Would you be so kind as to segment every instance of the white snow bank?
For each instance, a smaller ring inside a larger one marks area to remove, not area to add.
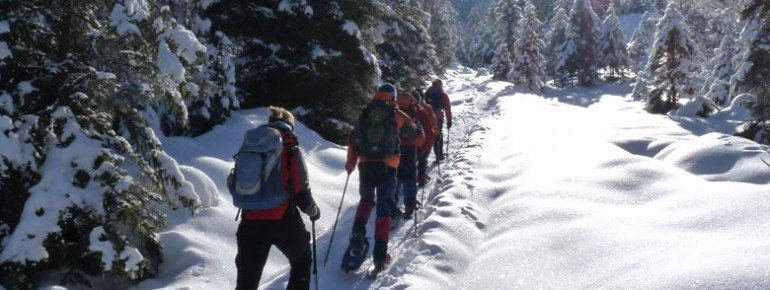
[[[11,32],[10,31],[10,26],[8,21],[2,20],[4,21],[0,21],[0,35]]]
[[[671,164],[711,181],[736,181],[759,184],[770,184],[770,154],[767,146],[763,146],[744,138],[717,133],[712,133],[695,139],[676,142],[670,145],[657,154],[655,158]]]

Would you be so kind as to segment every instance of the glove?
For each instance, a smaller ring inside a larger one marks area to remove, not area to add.
[[[305,212],[308,216],[311,221],[314,222],[320,219],[320,210],[317,206],[316,204],[313,204],[311,208]]]
[[[447,128],[451,128],[452,126],[452,121],[453,120],[449,119],[447,121]]]
[[[351,174],[355,169],[355,163],[353,162],[347,162],[345,166],[345,168],[348,174]]]

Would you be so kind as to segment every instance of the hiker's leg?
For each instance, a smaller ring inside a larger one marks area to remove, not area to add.
[[[235,261],[237,270],[236,290],[257,290],[264,267],[265,266],[271,244],[268,240],[264,239],[264,228],[258,223],[264,223],[261,221],[254,221],[242,220],[236,234],[238,250]]]
[[[366,225],[373,209],[375,205],[375,186],[368,184],[365,179],[363,171],[360,175],[361,181],[359,187],[360,200],[356,210],[352,231],[354,233],[366,233]]]
[[[281,227],[274,230],[279,234],[275,246],[288,258],[291,268],[289,281],[287,289],[298,290],[307,290],[310,286],[310,278],[312,259],[312,254],[310,246],[310,235],[305,229],[305,227],[299,214],[289,214],[283,221]]]
[[[396,184],[397,182],[395,171],[395,169],[388,168],[388,178],[377,186],[377,219],[375,225],[375,235],[374,258],[375,261],[384,261],[387,253],[387,246],[392,223],[391,215],[395,206],[393,205]]]

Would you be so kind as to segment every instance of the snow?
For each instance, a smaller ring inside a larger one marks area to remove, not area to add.
[[[185,74],[186,70],[179,59],[174,53],[170,51],[168,44],[164,41],[160,41],[159,44],[157,65],[161,73],[170,76],[174,81],[182,83],[185,79]]]
[[[23,97],[33,92],[38,91],[38,89],[37,88],[33,86],[31,81],[23,81],[18,83],[17,88],[17,94],[22,97]]]
[[[2,20],[4,21],[0,21],[0,35],[4,34],[5,33],[10,33],[10,26],[8,21]]]
[[[111,13],[110,18],[110,24],[117,29],[117,33],[122,36],[124,36],[129,33],[132,33],[139,36],[142,35],[137,25],[131,22],[129,17],[126,13],[126,7],[120,4],[115,4]]]
[[[4,245],[4,249],[0,255],[0,261],[14,261],[18,262],[31,261],[40,261],[48,258],[48,254],[42,243],[50,233],[61,231],[58,222],[59,212],[65,212],[70,205],[88,206],[98,214],[104,214],[102,194],[94,194],[102,187],[90,181],[84,189],[73,184],[72,179],[77,170],[83,170],[95,174],[91,168],[96,158],[102,154],[101,143],[84,135],[74,120],[71,110],[67,107],[60,107],[52,114],[53,118],[67,120],[63,125],[61,134],[48,142],[64,143],[71,136],[75,137],[71,144],[49,152],[45,162],[40,169],[42,179],[30,189],[30,195],[24,206],[24,210],[19,223],[12,236],[8,237]]]
[[[94,228],[90,234],[90,240],[88,250],[94,252],[99,252],[102,258],[102,262],[104,265],[106,271],[110,271],[117,255],[114,250],[111,243],[107,241],[106,234],[103,227],[99,225],[99,227]],[[104,241],[100,240],[104,238]]]
[[[106,80],[111,79],[115,79],[116,77],[116,75],[112,73],[106,72],[96,72],[97,79]]]
[[[205,53],[207,50],[206,46],[202,45],[192,31],[186,29],[179,25],[172,28],[170,27],[166,29],[163,35],[164,38],[170,38],[176,46],[176,54],[184,58],[189,63],[195,62],[198,53]]]
[[[349,20],[345,20],[344,24],[342,25],[342,29],[350,35],[355,37],[359,39],[361,35],[360,30],[357,24],[353,21]]]
[[[14,56],[13,55],[8,46],[6,42],[2,41],[0,41],[0,60],[4,59],[5,58],[11,58]]]
[[[440,170],[430,167],[431,180],[424,193],[426,207],[418,213],[419,224],[408,221],[393,232],[389,250],[395,259],[392,266],[374,281],[364,279],[360,272],[345,274],[338,270],[357,202],[358,176],[352,175],[327,267],[319,263],[319,283],[322,289],[458,289],[713,288],[763,288],[769,285],[770,234],[759,229],[768,228],[770,181],[768,147],[730,135],[741,122],[722,112],[708,119],[647,114],[643,103],[628,99],[632,87],[626,83],[600,84],[593,88],[548,89],[542,97],[466,68],[455,67],[446,73],[445,85],[455,112],[455,125],[449,133],[449,157]],[[207,195],[221,201],[201,210],[194,218],[172,211],[170,226],[158,236],[164,247],[164,260],[158,278],[142,282],[133,289],[223,289],[235,287],[235,212],[224,183],[244,131],[267,121],[265,108],[234,112],[232,117],[203,136],[163,138],[164,149],[182,165],[181,169],[205,204]],[[317,225],[319,257],[325,255],[345,179],[345,148],[327,142],[298,122],[297,134],[308,164],[313,193],[323,213]],[[288,262],[273,248],[262,278],[263,289],[283,289],[288,278]],[[739,104],[751,99],[741,96]]]

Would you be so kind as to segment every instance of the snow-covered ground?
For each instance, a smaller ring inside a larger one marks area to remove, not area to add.
[[[602,84],[595,88],[549,89],[544,96],[537,96],[461,67],[451,71],[445,83],[457,118],[449,136],[449,158],[442,168],[431,167],[432,180],[425,190],[426,208],[419,212],[416,230],[412,221],[404,223],[392,235],[390,251],[395,260],[391,267],[375,281],[365,279],[361,272],[347,274],[338,269],[358,199],[358,177],[352,176],[327,267],[318,266],[321,289],[471,289],[700,288],[741,289],[770,287],[770,160],[768,147],[718,132],[730,133],[738,123],[721,118],[710,121],[648,114],[642,110],[644,104],[626,99],[632,88],[626,83]],[[165,138],[164,147],[185,167],[185,172],[209,207],[190,217],[181,212],[172,214],[170,227],[160,235],[166,255],[159,277],[136,285],[134,289],[226,289],[235,287],[236,211],[223,184],[244,131],[265,122],[265,109],[238,112],[224,124],[197,138]],[[306,127],[298,125],[299,140],[307,157],[313,191],[323,213],[317,225],[319,257],[323,261],[345,179],[344,168],[345,148],[328,143]],[[271,255],[262,278],[263,289],[284,289],[288,276],[288,263],[276,249]]]

